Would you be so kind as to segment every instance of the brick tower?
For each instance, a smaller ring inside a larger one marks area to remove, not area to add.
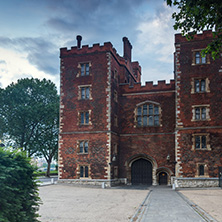
[[[203,56],[201,54],[201,50],[205,48],[208,43],[212,41],[212,31],[206,31],[201,34],[195,35],[193,40],[188,41],[179,34],[175,35],[175,68],[176,90],[177,90],[176,97],[176,149],[175,147],[177,164],[176,167],[176,177],[190,178],[190,180],[181,180],[184,186],[194,186],[194,180],[196,184],[208,185],[213,182],[209,178],[217,177],[218,173],[218,166],[222,164],[222,147],[221,143],[222,137],[222,117],[221,113],[222,109],[222,65],[221,58],[214,60],[209,55]]]
[[[98,184],[105,181],[108,186],[115,182],[114,178],[117,177],[118,172],[117,161],[118,156],[119,130],[118,123],[119,119],[118,115],[119,85],[120,81],[129,83],[140,82],[140,65],[136,62],[131,62],[131,51],[132,47],[127,38],[123,38],[124,46],[124,56],[120,57],[116,52],[111,43],[106,43],[102,46],[94,43],[93,47],[81,46],[81,36],[77,36],[77,47],[72,47],[70,51],[65,48],[61,48],[60,52],[61,64],[61,93],[60,116],[59,164],[59,179],[71,179],[77,183]]]

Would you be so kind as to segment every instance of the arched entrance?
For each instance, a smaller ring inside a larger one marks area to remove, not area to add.
[[[167,185],[168,183],[168,176],[166,172],[160,172],[159,175],[159,185]]]
[[[142,158],[140,158],[132,163],[131,170],[131,181],[133,185],[137,184],[152,185],[152,166],[151,162]]]

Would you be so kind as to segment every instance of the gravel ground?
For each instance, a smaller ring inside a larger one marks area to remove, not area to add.
[[[190,200],[196,204],[200,207],[214,218],[220,222],[222,222],[222,189],[203,189],[199,190],[185,190],[179,191]]]
[[[130,219],[136,212],[141,203],[143,202],[149,191],[148,190],[132,189],[107,189],[84,187],[78,187],[70,185],[66,185],[56,184],[58,185],[43,186],[39,188],[40,197],[43,203],[40,207],[39,214],[42,216],[38,219],[43,222],[49,222],[53,221],[60,222],[106,222],[113,222],[117,221],[120,222],[129,221]]]

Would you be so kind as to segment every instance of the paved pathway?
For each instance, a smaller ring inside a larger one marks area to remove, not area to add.
[[[138,213],[138,216],[137,221],[146,222],[202,222],[206,222],[182,197],[175,191],[168,187],[160,187],[160,186],[155,188],[151,187],[150,189],[151,191],[148,195],[142,206],[140,213]]]

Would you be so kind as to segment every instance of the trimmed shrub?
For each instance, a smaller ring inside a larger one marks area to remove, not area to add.
[[[7,151],[0,147],[0,221],[9,222],[36,222],[38,216],[37,212],[39,207],[40,200],[38,194],[38,188],[34,176],[34,168],[30,163],[30,159],[26,157],[25,152],[15,151]]]

